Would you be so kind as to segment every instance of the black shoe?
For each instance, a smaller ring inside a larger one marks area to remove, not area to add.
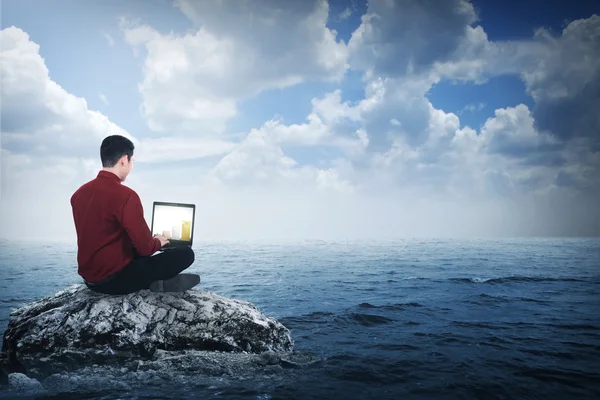
[[[181,292],[186,291],[192,288],[200,283],[200,276],[196,274],[185,273],[181,273],[170,279],[166,280],[159,280],[151,283],[149,290],[153,292]]]

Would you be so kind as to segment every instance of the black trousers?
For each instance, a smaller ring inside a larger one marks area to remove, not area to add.
[[[195,261],[195,255],[193,251],[190,247],[183,247],[170,249],[152,256],[143,257],[137,256],[125,267],[110,279],[106,282],[99,284],[91,284],[86,281],[86,285],[95,292],[114,295],[119,295],[131,293],[144,289],[148,289],[151,283],[158,280],[166,280],[175,276],[189,267]]]

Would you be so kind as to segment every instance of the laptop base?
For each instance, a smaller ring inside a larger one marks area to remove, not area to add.
[[[159,252],[173,250],[181,249],[186,248],[190,248],[190,246],[188,245],[168,245],[163,247],[158,250]]]

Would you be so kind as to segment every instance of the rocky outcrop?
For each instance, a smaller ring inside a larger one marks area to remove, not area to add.
[[[192,354],[225,354],[255,355],[262,361],[260,354],[279,354],[292,352],[293,343],[289,330],[276,320],[265,316],[252,303],[227,298],[206,291],[192,290],[181,293],[158,293],[142,291],[122,296],[111,296],[94,293],[83,285],[75,285],[54,295],[13,310],[3,339],[4,369],[7,373],[25,373],[29,376],[45,376],[75,369],[87,368],[92,365],[111,366],[138,371],[140,362],[167,363],[173,357],[188,357]]]

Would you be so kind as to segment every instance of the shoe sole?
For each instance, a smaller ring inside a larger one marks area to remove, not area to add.
[[[200,283],[200,276],[196,274],[182,273],[168,280],[156,281],[151,284],[149,288],[151,292],[182,292],[188,290],[192,288]]]

